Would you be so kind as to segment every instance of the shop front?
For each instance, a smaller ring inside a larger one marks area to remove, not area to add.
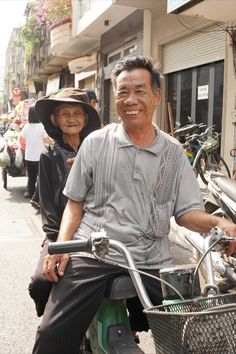
[[[171,43],[164,46],[163,51],[163,70],[166,80],[166,99],[170,108],[174,126],[177,122],[183,126],[189,122],[188,117],[191,117],[192,121],[198,123],[202,122],[207,126],[216,125],[218,131],[221,131],[222,125],[223,98],[224,78],[224,63],[226,40],[226,32],[215,26],[194,33],[177,41]]]

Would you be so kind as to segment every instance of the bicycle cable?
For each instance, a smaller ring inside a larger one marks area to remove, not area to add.
[[[212,250],[217,243],[223,239],[225,238],[222,235],[220,238],[213,242],[213,243],[205,253],[203,253],[203,254],[198,262],[194,272],[193,275],[193,279],[191,293],[191,297],[193,300],[194,287],[196,280],[196,276],[199,268],[207,254]]]
[[[141,270],[134,268],[128,266],[115,261],[104,259],[99,256],[94,252],[93,254],[97,260],[110,265],[117,266],[124,269],[133,271],[149,277],[154,279],[162,283],[163,283],[172,289],[179,297],[182,301],[186,301],[185,300],[184,298],[176,288],[164,280],[158,277]]]

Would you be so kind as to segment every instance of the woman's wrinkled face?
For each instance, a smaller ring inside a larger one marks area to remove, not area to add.
[[[87,116],[82,106],[78,103],[79,104],[63,104],[59,106],[56,110],[55,115],[55,121],[65,135],[66,134],[71,135],[80,133],[83,128],[84,128]]]

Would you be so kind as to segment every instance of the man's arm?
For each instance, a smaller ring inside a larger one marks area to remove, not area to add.
[[[193,231],[201,233],[206,233],[210,231],[210,229],[216,226],[220,218],[217,217],[199,210],[193,210],[184,214],[178,218],[176,218],[176,222],[181,226],[183,226]]]
[[[57,241],[59,242],[71,240],[74,234],[78,228],[80,224],[81,220],[83,216],[83,202],[76,202],[69,199],[66,206],[63,214]],[[43,275],[51,281],[58,282],[58,275],[62,276],[63,274],[69,259],[69,254],[59,254],[55,255],[46,255],[43,266]]]
[[[223,231],[229,233],[232,237],[236,237],[236,225],[230,221],[224,218],[218,217],[204,212],[199,210],[195,210],[187,212],[180,217],[175,220],[180,226],[184,226],[190,230],[201,233],[208,233],[212,228],[217,226]],[[227,255],[230,255],[236,251],[236,241],[229,244],[229,248],[227,250]]]
[[[58,236],[58,241],[64,241],[71,240],[74,234],[77,230],[80,224],[81,220],[83,216],[83,202],[76,202],[70,199],[69,199],[63,213],[62,220],[60,226],[60,230]]]

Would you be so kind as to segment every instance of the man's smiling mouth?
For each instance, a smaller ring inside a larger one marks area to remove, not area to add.
[[[135,115],[139,114],[140,111],[125,111],[126,115]]]

